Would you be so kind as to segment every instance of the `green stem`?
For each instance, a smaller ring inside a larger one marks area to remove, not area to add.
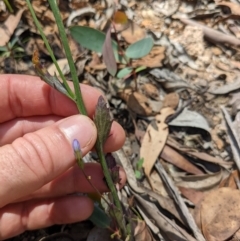
[[[13,13],[13,10],[8,0],[4,0],[4,2],[10,12]]]
[[[81,114],[87,115],[87,113],[82,97],[81,91],[79,87],[79,82],[76,69],[74,63],[68,42],[67,36],[65,30],[60,13],[57,5],[56,0],[48,0],[57,24],[61,40],[61,41],[63,45],[66,56],[68,60],[68,63],[70,68],[71,76],[73,81],[76,98],[76,102],[78,109],[79,110]]]
[[[114,204],[118,210],[117,214],[116,212],[115,215],[116,219],[119,226],[120,227],[124,237],[127,237],[127,231],[124,219],[122,207],[118,196],[117,191],[111,177],[107,164],[103,150],[102,145],[97,142],[96,147],[99,159],[103,170],[104,176],[106,180],[108,186],[112,195],[114,202]]]
[[[41,36],[44,42],[54,64],[55,65],[60,76],[63,82],[64,86],[66,89],[69,95],[72,99],[75,99],[75,95],[74,94],[70,88],[59,66],[51,48],[46,37],[38,20],[36,16],[32,6],[30,2],[30,0],[26,0],[26,2],[33,18],[35,24],[40,33]]]

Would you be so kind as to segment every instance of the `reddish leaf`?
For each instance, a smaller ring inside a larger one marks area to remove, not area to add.
[[[117,71],[117,64],[114,55],[112,43],[111,36],[111,28],[108,29],[105,40],[103,46],[102,52],[103,56],[103,60],[106,65],[108,72],[114,77]]]
[[[124,12],[120,11],[116,11],[113,16],[113,22],[117,24],[126,24],[128,23],[128,19],[127,16]]]

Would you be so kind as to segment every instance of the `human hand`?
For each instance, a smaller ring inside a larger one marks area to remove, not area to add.
[[[24,231],[46,227],[54,224],[71,223],[86,219],[93,213],[93,203],[88,197],[69,195],[77,192],[90,193],[95,191],[83,175],[76,163],[72,146],[73,139],[79,139],[83,155],[89,152],[95,144],[97,133],[94,123],[87,117],[77,114],[78,110],[73,102],[46,84],[37,77],[16,75],[0,75],[0,181],[1,185],[0,192],[0,240],[14,236]],[[123,145],[125,138],[124,132],[119,124],[113,122],[109,137],[104,146],[105,152],[112,152],[118,149]],[[108,190],[103,178],[102,170],[99,164],[90,163],[85,165],[85,173],[90,176],[92,184],[101,192]],[[89,86],[83,84],[81,88],[84,101],[89,116],[92,117],[100,92]],[[126,179],[124,171],[120,169],[121,186],[125,183]]]

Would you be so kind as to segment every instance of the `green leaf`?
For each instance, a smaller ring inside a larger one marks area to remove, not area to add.
[[[70,32],[73,38],[83,47],[96,52],[98,53],[102,53],[103,46],[106,36],[106,34],[98,30],[89,27],[83,26],[75,26],[70,28]],[[112,46],[115,58],[117,62],[126,63],[126,61],[119,55],[118,50],[118,46],[116,42],[112,40]]]
[[[26,51],[21,47],[15,47],[13,48],[14,52],[22,52],[22,53]]]
[[[154,44],[153,39],[151,37],[147,37],[147,38],[142,39],[132,44],[127,48],[126,52],[126,56],[129,58],[136,59],[141,58],[147,55],[151,50]]]
[[[74,39],[83,46],[83,47],[96,52],[101,53],[102,51],[103,44],[105,40],[106,35],[102,32],[92,28],[83,26],[75,26],[70,28],[70,32]]]
[[[5,52],[9,50],[8,49],[6,46],[0,46],[0,50],[1,52]]]
[[[144,160],[144,158],[140,158],[137,162],[137,165],[136,166],[139,171],[141,168],[142,168]]]
[[[126,67],[122,69],[118,72],[117,77],[118,78],[120,79],[121,78],[127,77],[130,73],[131,75],[131,73],[133,69],[132,67]]]
[[[111,223],[110,217],[100,208],[96,205],[94,205],[94,210],[92,214],[89,218],[90,221],[98,227],[103,228],[108,228],[110,225],[110,221]]]
[[[141,71],[146,69],[148,67],[145,66],[141,66],[135,69],[136,74],[137,73]]]
[[[115,75],[117,71],[117,64],[115,59],[113,50],[112,45],[111,32],[111,28],[109,28],[107,32],[107,33],[103,46],[102,52],[103,56],[103,60],[106,65],[108,71],[112,76],[116,76]]]
[[[98,100],[98,102],[96,106],[94,118],[93,119],[97,129],[97,140],[96,144],[98,147],[98,148],[102,147],[106,140],[109,134],[111,128],[112,122],[111,116],[110,115],[110,111],[105,100],[104,100],[103,96],[100,96]]]
[[[135,170],[135,176],[137,179],[141,179],[142,178],[142,174],[139,170]]]

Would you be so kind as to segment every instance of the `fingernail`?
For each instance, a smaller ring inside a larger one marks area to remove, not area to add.
[[[81,143],[81,148],[83,148],[88,145],[89,145],[91,141],[95,140],[96,134],[96,128],[93,122],[88,117],[81,115],[76,115],[64,119],[59,122],[58,125],[60,129],[64,134],[69,141],[72,147],[72,143],[75,138],[76,139]]]

